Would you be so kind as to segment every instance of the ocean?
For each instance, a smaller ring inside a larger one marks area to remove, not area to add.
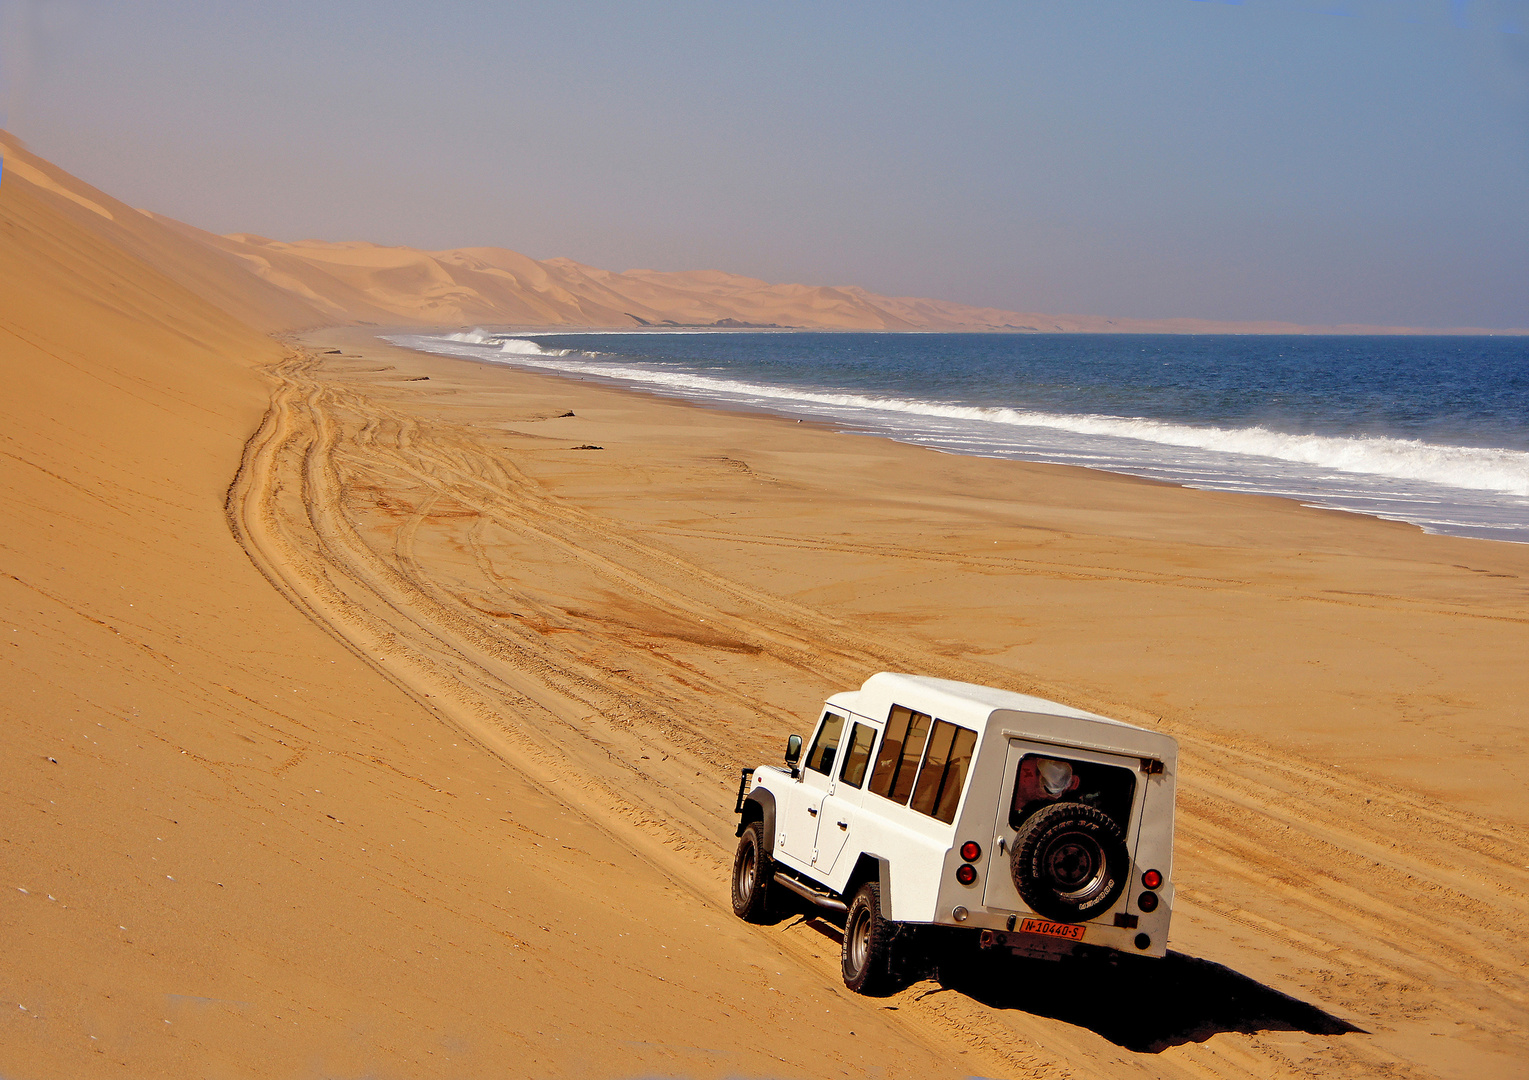
[[[390,340],[410,348],[620,385],[701,403],[825,422],[838,428],[957,453],[1079,466],[1207,489],[1287,497],[1305,504],[1418,524],[1430,532],[1529,544],[1529,339],[1512,337],[1127,335],[706,331],[499,333],[476,330],[462,333],[395,335]]]

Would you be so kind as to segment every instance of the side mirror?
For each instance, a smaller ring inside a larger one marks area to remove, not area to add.
[[[785,757],[785,762],[790,769],[793,777],[799,776],[798,765],[802,751],[802,737],[793,733],[789,737]]]

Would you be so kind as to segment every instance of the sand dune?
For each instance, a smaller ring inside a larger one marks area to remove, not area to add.
[[[285,313],[261,288],[224,292],[223,265],[103,194],[86,193],[111,219],[10,167],[18,158],[71,192],[68,179],[10,148],[0,196],[0,455],[0,680],[7,745],[0,844],[0,1067],[7,1076],[280,1076],[306,1074],[506,1075],[855,1074],[869,1046],[891,1058],[894,1075],[945,1075],[930,1041],[836,991],[768,938],[746,930],[557,790],[493,755],[405,681],[275,589],[231,535],[225,502],[245,446],[271,405],[269,377],[289,352],[175,279],[199,264],[218,303],[268,318]],[[765,1046],[757,1030],[799,1028],[792,1046]]]
[[[1101,333],[1395,333],[1439,332],[1369,325],[1311,326],[1279,321],[1233,322],[1185,318],[1133,319],[1014,312],[923,298],[879,296],[855,285],[834,287],[778,284],[716,270],[671,272],[637,269],[614,273],[560,257],[539,261],[503,248],[477,247],[433,252],[359,242],[277,241],[249,234],[217,236],[165,218],[156,218],[167,227],[238,258],[263,281],[286,290],[333,322],[430,325],[642,327],[646,326],[775,326],[817,329]]]
[[[816,329],[1135,333],[1525,333],[1529,331],[1409,328],[1366,325],[1312,326],[1280,321],[1221,321],[1186,318],[1129,319],[1087,315],[1024,313],[925,298],[880,296],[854,285],[832,287],[773,283],[717,270],[671,272],[637,269],[617,273],[558,257],[540,261],[504,248],[478,247],[433,251],[363,242],[280,241],[245,233],[221,236],[149,211],[133,209],[26,152],[7,136],[0,135],[9,173],[57,199],[60,212],[95,216],[103,235],[252,327],[269,330],[340,324],[638,327],[672,325],[724,326],[761,325]]]
[[[616,274],[559,257],[540,262],[506,249],[485,247],[430,252],[358,242],[329,243],[311,240],[287,243],[247,234],[220,237],[177,226],[212,246],[240,257],[255,273],[327,312],[333,321],[457,325],[634,327],[652,325],[716,326],[759,325],[821,329],[1140,333],[1412,333],[1408,328],[1366,326],[1314,327],[1285,322],[1227,322],[1184,318],[1132,319],[1014,312],[931,299],[881,296],[856,286],[836,287],[778,284],[715,270],[675,272],[636,269]]]
[[[703,306],[781,289],[720,274],[617,274],[492,252],[446,259],[360,245],[222,246],[139,212],[10,147],[0,197],[0,673],[7,753],[0,851],[0,1068],[8,1076],[536,1075],[1517,1077],[1529,1053],[1529,951],[1516,933],[1529,893],[1522,656],[1529,651],[1529,552],[1266,499],[1200,492],[1049,466],[972,459],[396,349],[355,328],[312,331],[281,345],[262,331],[331,319],[330,303],[457,305],[495,294],[560,313],[650,295]],[[836,927],[817,919],[746,928],[726,908],[735,769],[771,758],[824,695],[885,667],[974,679],[1056,698],[1175,733],[1183,749],[1173,955],[1143,977],[1080,984],[1051,969],[943,974],[883,999],[856,999],[838,985]],[[264,282],[240,246],[265,250]]]
[[[1524,333],[1529,331],[1436,330],[1366,325],[1312,326],[1280,321],[1222,321],[1186,318],[1129,319],[1087,315],[1024,313],[925,298],[881,296],[857,286],[778,284],[717,270],[671,272],[637,269],[617,273],[558,257],[540,261],[504,248],[476,247],[434,251],[364,242],[280,241],[246,233],[220,236],[148,211],[136,211],[25,152],[8,140],[7,167],[15,176],[107,222],[104,235],[250,325],[264,329],[291,329],[333,324],[640,327],[646,325],[764,325],[815,329],[1134,333]]]
[[[204,243],[190,242],[155,215],[130,207],[31,154],[7,134],[0,132],[0,149],[4,158],[4,190],[34,207],[31,231],[26,236],[41,245],[27,254],[34,258],[43,254],[43,244],[71,274],[94,270],[98,249],[83,246],[73,249],[74,261],[69,262],[63,248],[81,231],[100,244],[119,265],[125,257],[137,260],[198,298],[198,307],[213,306],[246,326],[263,331],[318,325],[332,321],[288,291],[253,279],[242,262]],[[23,250],[9,252],[13,260],[24,258]]]

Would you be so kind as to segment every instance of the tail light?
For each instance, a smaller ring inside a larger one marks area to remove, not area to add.
[[[972,885],[975,881],[977,877],[977,873],[974,867],[968,863],[964,863],[956,869],[956,877],[959,883],[966,885]]]
[[[1149,869],[1142,874],[1142,884],[1148,889],[1154,890],[1159,888],[1163,881],[1162,873],[1155,869]]]
[[[982,850],[979,844],[973,841],[968,841],[963,843],[960,849],[961,858],[967,862],[974,863],[980,858]]]
[[[1140,894],[1137,901],[1138,906],[1142,912],[1150,913],[1155,910],[1159,902],[1159,898],[1156,893],[1148,891]]]

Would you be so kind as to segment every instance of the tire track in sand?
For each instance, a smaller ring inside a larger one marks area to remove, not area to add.
[[[293,357],[276,369],[272,405],[229,492],[229,518],[235,535],[276,588],[385,675],[531,777],[605,817],[664,874],[715,903],[722,902],[731,841],[730,786],[738,763],[758,759],[757,735],[797,719],[705,663],[707,650],[730,650],[778,672],[797,672],[827,686],[856,685],[870,669],[897,668],[1011,686],[1171,731],[1184,749],[1179,860],[1202,869],[1180,892],[1185,912],[1264,936],[1292,955],[1293,993],[1316,996],[1366,1024],[1383,1023],[1394,996],[1365,987],[1426,988],[1438,1015],[1470,1015],[1482,1037],[1524,1047],[1525,956],[1501,949],[1500,928],[1521,920],[1529,887],[1524,846],[1517,834],[1355,776],[1339,777],[1245,741],[1209,737],[1173,717],[1154,718],[1122,701],[1089,700],[1074,688],[1017,682],[1013,672],[931,654],[921,643],[859,625],[735,581],[664,548],[660,529],[645,536],[550,495],[468,428],[410,417],[317,368],[309,357]],[[1066,1075],[1070,1062],[1088,1073],[1111,1056],[1111,1069],[1166,1075],[1267,1075],[1283,1052],[1258,1037],[1190,1044],[1149,1059],[1120,1054],[1091,1033],[984,1005],[925,985],[898,996],[905,1018],[928,1037],[947,1039],[1010,1075]],[[549,566],[618,597],[631,618],[574,612],[534,584]],[[1327,1075],[1409,1071],[1379,1045],[1345,1038],[1322,1054]],[[774,936],[821,970],[823,946],[808,929],[786,928]],[[466,561],[432,559],[446,542],[468,553]],[[1483,996],[1512,1004],[1512,1010],[1482,1010]]]

